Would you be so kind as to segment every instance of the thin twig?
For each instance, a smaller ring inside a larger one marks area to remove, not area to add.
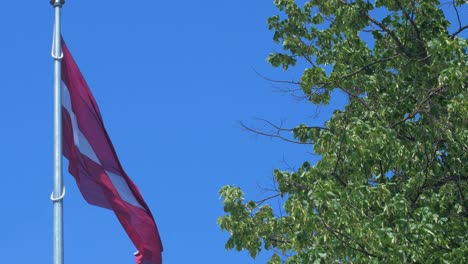
[[[343,79],[348,78],[360,73],[361,72],[367,69],[371,66],[390,60],[391,60],[399,56],[400,55],[394,55],[389,57],[380,59],[376,61],[370,63],[362,67],[358,70],[354,72],[348,74],[340,77],[340,79]]]
[[[260,131],[247,126],[242,122],[240,122],[240,124],[245,130],[261,135],[273,138],[278,138],[287,142],[299,144],[310,145],[314,144],[312,143],[306,142],[302,142],[294,140],[289,139],[282,136],[281,136],[279,132],[275,133],[269,133]]]
[[[358,251],[367,255],[371,257],[378,257],[378,256],[369,252],[358,242],[354,239],[347,235],[332,228],[320,217],[321,221],[326,229],[334,235],[334,236],[348,247],[354,250]],[[347,239],[347,240],[356,242],[357,246],[358,244],[360,248],[356,248],[354,247],[349,243],[341,238],[340,236],[341,236]]]
[[[466,25],[460,28],[449,37],[453,38],[464,30],[468,28],[468,25]]]
[[[297,85],[301,85],[301,82],[293,81],[289,81],[279,80],[271,79],[261,74],[257,71],[254,68],[253,70],[257,75],[266,80],[271,82],[278,83],[292,84]]]
[[[372,23],[376,25],[384,31],[394,40],[397,45],[399,49],[403,51],[404,46],[400,40],[398,38],[393,31],[388,28],[383,24],[378,21],[372,17],[366,12],[365,15]]]
[[[458,10],[456,6],[456,0],[453,0],[453,6],[455,10],[456,13],[459,26],[460,29],[462,26],[461,20],[459,14]]]
[[[277,194],[270,196],[258,201],[255,201],[257,207],[269,200],[279,197],[280,197],[281,194],[277,193],[279,194]]]

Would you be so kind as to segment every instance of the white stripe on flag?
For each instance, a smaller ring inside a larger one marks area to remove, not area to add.
[[[62,104],[69,114],[71,119],[73,134],[74,143],[81,153],[89,158],[98,164],[101,165],[101,164],[94,151],[90,144],[79,128],[77,121],[76,116],[72,108],[71,99],[68,88],[62,80]]]
[[[82,154],[86,156],[95,162],[102,167],[102,165],[90,144],[79,128],[76,117],[72,107],[70,94],[68,88],[64,82],[62,82],[62,104],[70,116],[72,125],[74,144]],[[129,188],[128,184],[125,181],[122,176],[113,173],[106,170],[106,172],[122,200],[134,206],[136,206],[144,210],[145,210],[137,200]]]
[[[130,189],[127,183],[122,176],[119,175],[106,170],[105,172],[106,172],[113,185],[118,192],[121,199],[128,203],[132,205],[140,208],[146,211],[137,200]]]

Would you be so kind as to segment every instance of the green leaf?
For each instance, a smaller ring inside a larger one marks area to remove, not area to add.
[[[468,230],[467,214],[468,180],[466,168],[468,161],[468,102],[468,54],[468,42],[462,36],[464,32],[454,34],[460,27],[458,20],[465,21],[467,17],[460,7],[456,16],[453,3],[444,4],[434,0],[422,1],[403,1],[384,0],[370,1],[312,0],[308,1],[274,0],[277,10],[267,21],[278,50],[268,56],[267,61],[274,67],[279,67],[288,72],[287,77],[280,73],[270,79],[284,80],[288,89],[301,92],[300,97],[317,109],[339,97],[345,97],[346,104],[334,112],[324,125],[313,118],[306,118],[291,130],[281,127],[278,132],[285,135],[289,132],[300,143],[311,145],[309,150],[314,156],[294,170],[274,170],[274,186],[261,203],[245,202],[243,190],[234,186],[223,186],[219,192],[226,213],[217,220],[219,227],[230,234],[225,248],[247,251],[254,259],[262,250],[272,252],[271,263],[468,263]],[[455,0],[455,7],[463,3]],[[287,108],[286,104],[277,107]]]

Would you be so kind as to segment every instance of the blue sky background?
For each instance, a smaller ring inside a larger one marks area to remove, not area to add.
[[[156,219],[165,249],[163,256],[165,263],[265,263],[266,256],[253,260],[245,253],[225,250],[224,244],[229,236],[216,225],[216,218],[224,214],[218,192],[221,185],[232,184],[242,186],[252,200],[266,195],[259,186],[271,187],[273,169],[299,165],[310,156],[308,147],[289,144],[255,135],[240,129],[239,120],[259,128],[263,125],[254,119],[262,118],[292,126],[317,115],[316,108],[277,92],[274,85],[258,76],[255,71],[270,77],[292,79],[294,75],[272,68],[264,58],[277,48],[265,20],[276,12],[272,1],[138,1],[131,4],[127,1],[78,1],[68,0],[62,10],[62,34],[98,102],[108,131],[125,170],[138,186]],[[51,263],[52,245],[52,204],[49,199],[52,186],[53,63],[50,54],[53,20],[53,10],[47,0],[4,4],[0,10],[2,38],[0,51],[1,93],[0,97],[2,188],[1,192],[0,247],[0,263]],[[111,211],[88,205],[81,196],[72,177],[65,171],[64,175],[67,191],[65,201],[65,260],[67,264],[98,263],[134,263],[134,247]]]
[[[291,127],[303,122],[312,125],[322,124],[330,116],[332,109],[343,105],[343,97],[333,101],[331,107],[318,108],[276,91],[277,87],[259,76],[255,71],[272,78],[290,80],[298,76],[302,69],[285,73],[270,66],[265,59],[269,53],[280,49],[273,42],[265,20],[278,12],[270,0],[254,1],[246,0],[236,1],[218,0],[173,2],[169,1],[79,1],[67,0],[63,10],[62,33],[99,105],[109,134],[126,171],[140,189],[157,222],[165,249],[163,253],[164,263],[265,263],[269,252],[252,261],[246,252],[225,251],[224,244],[229,236],[216,225],[216,218],[224,214],[218,192],[220,187],[227,184],[241,186],[252,200],[266,195],[262,188],[271,186],[273,169],[297,168],[305,160],[316,161],[309,147],[291,144],[255,135],[240,129],[239,120],[261,129],[262,124],[254,118],[262,118]],[[0,45],[0,92],[0,159],[2,181],[0,195],[0,263],[52,263],[52,204],[49,199],[52,186],[53,63],[50,54],[53,20],[53,10],[46,0],[41,1],[5,2],[0,10],[1,40]],[[65,171],[64,175],[67,192],[65,199],[65,264],[97,263],[134,264],[134,247],[111,211],[88,205],[81,196],[72,177]]]

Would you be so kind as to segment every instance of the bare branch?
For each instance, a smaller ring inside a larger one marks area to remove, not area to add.
[[[458,10],[456,6],[456,0],[453,0],[453,7],[455,10],[458,22],[459,28],[463,27],[462,26],[461,20],[459,14]]]
[[[257,207],[261,205],[269,200],[276,198],[281,196],[281,194],[277,193],[279,194],[277,194],[270,196],[258,201],[255,201]]]
[[[267,81],[277,84],[290,84],[295,86],[299,86],[299,88],[291,88],[285,87],[287,88],[279,87],[274,87],[276,88],[275,92],[279,92],[288,94],[292,96],[294,98],[300,100],[304,100],[308,98],[308,96],[303,93],[302,88],[300,88],[301,82],[297,81],[289,81],[272,79],[265,76],[260,73],[254,69],[253,70],[258,76]]]
[[[271,79],[261,74],[257,71],[254,69],[253,69],[256,74],[262,78],[268,81],[276,83],[291,84],[297,85],[301,85],[301,82],[293,81],[289,81],[279,80]]]
[[[262,121],[266,123],[277,130],[277,131],[281,131],[282,133],[282,131],[291,132],[294,130],[292,129],[287,129],[280,126],[276,125],[269,121],[265,119],[259,118],[256,119]]]
[[[464,25],[466,26],[461,27],[449,37],[453,38],[464,30],[468,28],[468,25]]]
[[[253,128],[246,125],[242,122],[240,122],[240,125],[246,130],[254,133],[272,138],[278,138],[287,142],[306,145],[311,145],[314,143],[312,142],[303,142],[291,139],[281,135],[281,133],[288,132],[293,132],[294,129],[288,128],[284,128],[280,125],[277,125],[267,120],[259,118],[256,119],[265,123],[269,126],[274,129],[274,131],[268,132],[263,131],[256,129]],[[326,127],[313,126],[311,127],[306,127],[312,129],[317,129],[326,130]]]
[[[271,132],[270,133],[257,130],[247,126],[242,122],[240,122],[240,125],[246,130],[260,135],[265,136],[272,138],[278,138],[287,142],[299,144],[310,145],[314,144],[312,143],[302,142],[294,140],[292,140],[281,135],[280,134],[281,131]]]

